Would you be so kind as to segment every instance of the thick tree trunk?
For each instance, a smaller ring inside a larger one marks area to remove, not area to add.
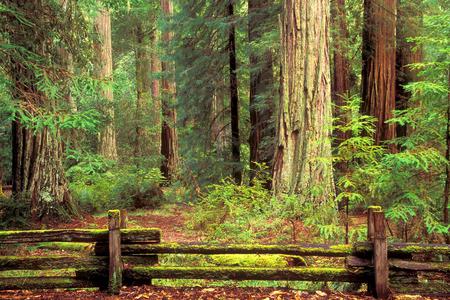
[[[231,144],[233,168],[232,175],[236,183],[240,184],[242,180],[242,172],[240,162],[240,144],[239,121],[239,98],[238,93],[237,70],[237,66],[235,38],[234,12],[233,3],[234,1],[230,0],[227,6],[227,10],[230,23],[229,26],[228,49],[229,55],[230,81],[230,97],[231,119]]]
[[[112,83],[112,58],[111,35],[111,23],[109,11],[106,9],[101,9],[95,19],[95,30],[97,34],[98,42],[96,42],[94,46],[96,54],[95,71],[95,75],[97,79],[102,81],[106,86]],[[100,135],[98,148],[99,154],[100,154],[109,159],[116,160],[118,156],[117,154],[116,135],[114,123],[114,114],[113,91],[111,86],[102,88],[101,94],[104,99],[104,105],[101,106],[107,122],[101,130]]]
[[[150,77],[151,73],[151,53],[149,48],[150,44],[148,33],[148,26],[145,26],[144,22],[138,22],[135,29],[136,41],[135,57],[136,69],[136,83],[137,93],[135,117],[136,131],[136,137],[134,147],[134,156],[140,158],[153,154],[159,154],[159,152],[152,151],[155,145],[151,142],[148,128],[149,124],[145,120],[150,114],[149,110],[151,101],[152,90],[151,89],[152,82]]]
[[[12,124],[12,176],[13,194],[21,199],[30,199],[32,217],[36,220],[50,215],[73,214],[73,208],[69,191],[62,164],[63,155],[60,131],[56,126],[51,128],[45,127],[36,132],[28,126],[21,124],[20,119],[15,119]],[[16,60],[16,56],[11,56],[11,65],[10,74],[14,84],[12,94],[24,113],[30,117],[37,117],[36,111],[53,112],[57,104],[55,100],[48,99],[44,92],[39,90],[36,85],[37,79],[33,70],[22,61]],[[51,45],[44,48],[44,42],[48,34],[42,26],[17,26],[11,25],[9,34],[12,43],[40,56],[51,57],[48,51]],[[38,18],[38,23],[44,23],[48,21],[39,13],[45,9],[41,1],[35,0],[31,1],[12,1],[7,4],[30,20],[32,16]],[[21,24],[14,20],[11,24]]]
[[[367,115],[370,115],[376,118],[376,131],[374,137],[376,144],[386,141],[392,140],[396,135],[395,124],[385,122],[392,118],[395,107],[395,60],[396,24],[396,0],[364,0],[364,17],[363,46],[362,57],[363,61],[362,74],[362,112]],[[395,147],[391,145],[391,151],[395,151]]]
[[[283,193],[297,193],[303,201],[311,201],[317,204],[325,202],[333,197],[334,191],[332,176],[331,147],[331,127],[332,119],[329,50],[329,1],[325,0],[310,1],[306,0],[285,0],[283,6],[281,29],[282,52],[281,56],[282,68],[281,89],[277,133],[277,145],[274,161],[273,188],[276,194]]]
[[[176,126],[177,116],[176,118],[175,100],[176,88],[174,78],[174,69],[173,65],[166,61],[162,61],[161,66],[163,75],[162,82],[162,89],[163,95],[162,106],[163,118],[161,136],[161,153],[164,158],[161,168],[163,174],[167,180],[171,180],[175,174],[178,167],[178,140]],[[172,16],[173,10],[171,0],[161,0],[162,11],[167,18]],[[172,33],[168,31],[163,33],[163,41],[167,44],[172,40]]]
[[[270,169],[272,162],[274,150],[273,147],[273,141],[275,137],[275,130],[271,123],[274,105],[273,100],[273,83],[274,85],[272,54],[271,49],[266,48],[262,55],[256,53],[255,49],[250,49],[250,116],[251,130],[249,139],[250,149],[250,166],[251,170],[250,177],[252,180],[257,170],[256,163],[265,163]],[[248,34],[250,43],[254,43],[261,39],[264,33],[261,26],[270,19],[270,14],[267,10],[272,4],[270,0],[248,0],[249,20],[249,25]]]
[[[415,0],[403,1],[397,0],[398,10],[396,52],[396,109],[403,110],[408,108],[408,102],[411,96],[411,95],[404,87],[404,85],[413,82],[417,80],[417,71],[413,69],[408,65],[422,61],[423,52],[420,48],[415,50],[414,48],[420,47],[415,43],[406,40],[410,38],[418,37],[420,34],[422,13],[419,1]],[[396,133],[398,137],[403,137],[407,136],[407,126],[397,124],[396,129]]]

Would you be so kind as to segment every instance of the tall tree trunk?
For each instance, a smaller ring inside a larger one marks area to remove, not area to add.
[[[344,99],[349,95],[351,87],[350,68],[350,63],[347,58],[345,48],[348,41],[348,33],[345,10],[345,0],[334,0],[332,3],[332,8],[331,12],[333,23],[333,40],[334,44],[333,59],[332,99],[334,104],[334,117],[338,119],[337,124],[342,126],[348,122],[348,116],[340,109],[346,104]],[[350,137],[349,133],[338,129],[333,132],[334,138],[334,145],[337,146],[346,140]],[[345,175],[348,170],[348,166],[346,162],[337,162],[334,166],[339,175]],[[343,199],[338,205],[341,211],[346,205],[348,211],[348,199]],[[346,227],[348,224],[348,216],[346,216]]]
[[[224,103],[224,98],[221,92],[215,89],[213,96],[211,107],[211,133],[210,142],[211,146],[215,146],[217,157],[224,158],[225,150],[227,143],[227,135],[229,124],[226,124],[225,115],[226,111]]]
[[[159,152],[152,151],[155,145],[151,143],[148,127],[149,125],[145,120],[150,113],[149,108],[151,101],[151,87],[152,83],[150,78],[151,72],[151,53],[149,48],[150,44],[149,28],[143,22],[138,22],[135,29],[136,41],[135,58],[136,68],[136,83],[137,93],[135,119],[136,129],[136,138],[134,146],[134,156],[140,158],[153,154],[159,154]]]
[[[13,195],[18,196],[22,199],[30,199],[32,217],[36,220],[52,215],[65,215],[73,213],[73,205],[62,165],[63,155],[60,131],[56,126],[51,128],[45,127],[36,132],[31,128],[22,124],[20,119],[15,119],[12,123],[12,175]],[[12,54],[10,74],[14,84],[12,94],[18,105],[23,109],[23,113],[31,117],[37,117],[36,112],[41,111],[54,112],[57,104],[57,100],[51,100],[36,85],[37,79],[33,69]],[[52,46],[43,47],[49,36],[44,26],[31,26],[11,25],[9,34],[12,44],[47,58],[52,58],[48,50]],[[7,1],[8,5],[28,19],[37,18],[33,20],[39,24],[47,24],[48,20],[44,19],[44,10],[48,10],[41,1],[34,0],[26,1]],[[21,24],[15,20],[9,24]]]
[[[319,204],[325,202],[333,197],[334,191],[332,176],[331,149],[331,126],[332,118],[329,51],[329,0],[284,0],[281,25],[281,62],[282,66],[281,89],[277,133],[277,146],[274,159],[273,178],[273,188],[275,193],[296,193],[303,200]]]
[[[161,68],[163,74],[162,83],[162,90],[163,94],[162,105],[163,118],[161,136],[161,153],[164,158],[161,168],[163,175],[170,181],[175,174],[178,167],[178,140],[176,126],[177,119],[175,105],[175,98],[176,90],[174,78],[174,66],[170,63],[166,61],[162,61]],[[171,0],[161,0],[161,4],[162,10],[166,18],[171,17],[173,12],[172,4]],[[172,33],[168,30],[163,33],[163,41],[167,44],[172,40]]]
[[[403,1],[397,0],[398,10],[396,52],[396,109],[403,110],[408,108],[408,102],[411,96],[411,95],[404,87],[404,85],[413,82],[417,80],[417,71],[413,69],[408,65],[422,61],[423,52],[415,42],[406,41],[409,38],[419,37],[421,30],[421,23],[422,15],[420,3],[422,1],[415,0]],[[407,126],[397,124],[396,129],[396,133],[398,137],[403,137],[407,136]]]
[[[348,39],[348,33],[345,12],[345,0],[334,0],[332,8],[332,16],[334,31],[333,29],[334,34],[333,38],[334,44],[333,61],[334,59],[333,70],[332,95],[333,101],[336,107],[334,116],[339,118],[339,124],[344,124],[347,120],[346,116],[341,114],[339,108],[345,105],[344,99],[349,93],[351,88],[350,69],[350,64],[345,54],[345,44]],[[338,144],[344,141],[348,138],[348,133],[339,130],[334,134]],[[343,165],[338,165],[338,169],[345,168]]]
[[[395,60],[396,24],[396,0],[364,0],[364,21],[362,58],[363,62],[362,71],[362,112],[367,115],[370,115],[376,118],[376,131],[374,137],[376,144],[386,141],[392,140],[396,135],[395,124],[385,122],[392,118],[395,107]],[[395,151],[395,147],[391,145],[391,151]]]
[[[448,163],[446,166],[446,179],[444,191],[444,201],[443,214],[444,224],[449,225],[449,215],[448,210],[450,194],[450,166]],[[448,93],[447,110],[447,121],[446,142],[446,158],[449,163],[450,161],[450,92]],[[450,70],[448,70],[448,87],[450,90]],[[450,234],[447,232],[446,239],[447,243],[450,244]]]
[[[158,43],[158,36],[156,30],[152,30],[150,34],[151,51],[150,55],[151,81],[151,105],[152,125],[151,132],[152,154],[154,151],[155,155],[161,155],[161,148],[162,108],[160,90],[160,81],[159,77],[161,72],[161,62],[158,55],[157,51]]]
[[[117,154],[116,135],[114,123],[114,114],[113,91],[110,85],[112,81],[112,58],[111,35],[111,23],[109,11],[106,9],[101,9],[95,19],[95,30],[97,34],[98,42],[96,42],[94,46],[96,54],[95,71],[95,75],[97,79],[103,81],[106,86],[101,89],[101,94],[105,101],[102,109],[106,118],[106,122],[100,133],[98,149],[99,153],[100,154],[109,159],[116,160],[118,156]]]
[[[273,147],[273,141],[275,137],[275,130],[271,123],[274,105],[273,100],[273,83],[274,85],[272,54],[271,49],[266,48],[261,56],[255,49],[250,49],[250,120],[251,128],[249,140],[250,148],[250,169],[251,167],[250,179],[253,179],[257,170],[256,163],[265,163],[270,169],[272,162],[274,150]],[[257,42],[261,39],[264,34],[262,25],[270,19],[270,13],[268,9],[272,3],[270,0],[249,0],[248,5],[249,19],[248,30],[249,40],[250,44]]]
[[[228,49],[229,55],[230,83],[230,97],[231,119],[231,144],[233,168],[232,175],[236,183],[240,184],[242,180],[242,172],[240,162],[240,144],[239,121],[239,100],[238,93],[237,70],[235,32],[233,0],[228,0],[227,10],[230,24],[229,25]]]

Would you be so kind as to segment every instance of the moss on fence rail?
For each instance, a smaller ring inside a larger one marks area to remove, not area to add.
[[[15,231],[0,231],[0,243],[6,244],[25,243],[54,242],[96,242],[107,243],[108,239],[108,229],[52,229],[50,230],[37,230]],[[159,242],[161,237],[161,231],[157,228],[141,228],[137,229],[121,229],[122,243],[134,243]]]
[[[129,281],[136,283],[147,282],[149,278],[170,279],[202,279],[225,280],[283,280],[306,281],[325,281],[348,282],[366,282],[371,273],[367,271],[359,271],[351,272],[344,268],[312,268],[308,267],[292,268],[260,268],[238,267],[166,267],[135,267],[124,270],[124,277]]]
[[[145,253],[164,254],[279,254],[305,256],[346,257],[354,252],[352,245],[337,245],[315,244],[276,245],[252,244],[227,244],[223,245],[205,244],[194,244],[166,243],[160,243],[162,244],[122,245],[122,254],[141,254]],[[97,253],[102,253],[99,248]]]

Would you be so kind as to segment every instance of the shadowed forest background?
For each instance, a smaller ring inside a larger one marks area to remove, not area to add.
[[[385,209],[391,239],[403,241],[449,242],[450,136],[450,3],[445,0],[316,0],[250,0],[246,1],[190,0],[78,0],[4,0],[0,5],[0,228],[27,228],[65,222],[112,209],[155,209],[171,205],[181,208],[187,220],[184,230],[197,232],[206,240],[234,242],[273,241],[358,241],[366,238],[366,225],[357,219],[368,205],[380,205]]]

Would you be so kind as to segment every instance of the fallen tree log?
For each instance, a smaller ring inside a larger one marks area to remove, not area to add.
[[[166,279],[200,279],[223,280],[283,280],[306,281],[324,281],[347,282],[366,282],[370,277],[370,273],[364,271],[356,272],[350,272],[344,268],[257,268],[235,267],[134,267],[124,270],[124,277],[130,282],[136,284],[148,282],[151,279],[157,278]]]
[[[16,231],[0,231],[0,244],[32,243],[49,242],[95,242],[108,243],[108,229],[53,229],[51,230],[38,230]],[[154,243],[160,241],[161,233],[159,229],[153,228],[144,228],[140,229],[121,229],[122,243]]]

